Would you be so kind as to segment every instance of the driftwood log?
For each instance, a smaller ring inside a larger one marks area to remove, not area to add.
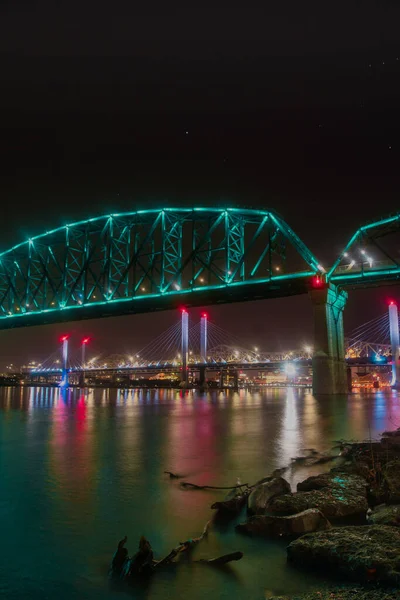
[[[183,553],[188,552],[197,544],[207,536],[211,521],[208,521],[203,530],[202,534],[199,536],[180,543],[175,547],[163,558],[159,560],[155,560],[152,548],[150,542],[143,536],[140,538],[138,552],[131,557],[128,556],[128,551],[125,547],[127,540],[126,535],[119,543],[111,564],[109,574],[111,578],[118,579],[132,583],[139,580],[150,576],[164,566],[172,564],[176,558]],[[235,552],[218,557],[209,559],[203,559],[193,562],[215,566],[222,566],[232,561],[240,560],[243,556],[243,552]]]
[[[188,489],[190,488],[200,490],[210,489],[217,490],[230,490],[244,488],[242,487],[247,488],[249,487],[248,483],[239,484],[234,486],[225,486],[223,487],[219,486],[199,485],[188,482],[181,482],[180,485],[183,488]]]

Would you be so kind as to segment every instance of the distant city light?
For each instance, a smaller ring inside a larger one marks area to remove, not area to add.
[[[296,370],[294,365],[290,363],[289,363],[285,365],[285,372],[288,377],[292,377],[296,374]]]

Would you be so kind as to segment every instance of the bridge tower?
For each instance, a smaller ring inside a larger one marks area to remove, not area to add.
[[[181,350],[182,362],[181,387],[187,387],[188,383],[188,330],[189,316],[187,311],[183,308],[181,311]]]
[[[345,351],[343,321],[343,312],[347,298],[347,292],[341,290],[332,284],[327,284],[319,277],[315,277],[313,284],[313,288],[310,292],[314,314],[314,355],[312,360],[313,372],[313,393],[317,395],[328,394],[344,394],[348,392],[347,369],[345,361]]]
[[[207,361],[207,313],[202,313],[200,324],[200,361],[204,365],[199,367],[199,382],[200,386],[205,386],[206,380],[206,368],[205,364]]]
[[[89,338],[85,337],[82,341],[81,350],[81,372],[79,378],[79,386],[81,387],[85,387],[86,369],[86,346],[89,342]]]
[[[399,353],[399,333],[398,310],[397,305],[393,300],[389,304],[389,313],[390,335],[392,358],[392,380],[391,385],[395,388],[400,388],[400,376]]]
[[[207,362],[207,313],[203,313],[201,317],[200,326],[200,360],[203,364]]]
[[[61,339],[62,345],[62,376],[60,384],[61,387],[65,387],[68,386],[68,335],[64,335]]]

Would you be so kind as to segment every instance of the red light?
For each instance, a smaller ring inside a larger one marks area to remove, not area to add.
[[[67,339],[68,341],[69,335],[65,335],[61,337],[60,340],[62,342],[66,341]]]
[[[179,309],[181,310],[181,313],[187,313],[186,309],[184,308]]]
[[[312,278],[312,285],[314,288],[318,288],[322,287],[323,283],[322,277],[316,276]]]
[[[396,302],[394,300],[390,300],[389,305],[396,305]]]
[[[202,316],[203,318],[207,318],[208,317],[207,313],[203,313]]]
[[[87,344],[89,341],[90,339],[91,338],[87,337],[82,340],[82,344]]]

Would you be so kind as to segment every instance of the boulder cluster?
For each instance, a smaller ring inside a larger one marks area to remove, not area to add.
[[[318,570],[364,585],[382,586],[379,598],[398,598],[398,593],[386,596],[385,587],[400,587],[400,429],[383,434],[380,442],[341,444],[342,463],[326,473],[310,477],[298,484],[295,492],[291,493],[289,483],[281,477],[270,477],[256,485],[248,496],[248,519],[237,526],[237,530],[248,535],[271,537],[287,537],[290,542],[287,549],[288,559],[291,564],[300,568]],[[375,599],[377,591],[343,589],[331,592],[329,598],[368,598]],[[298,598],[312,598],[312,593]]]

